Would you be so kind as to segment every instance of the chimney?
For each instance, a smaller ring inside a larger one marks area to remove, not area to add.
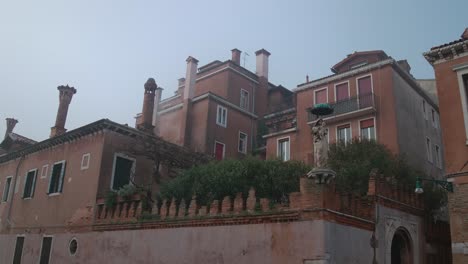
[[[13,118],[6,118],[6,127],[5,138],[4,136],[5,140],[9,134],[12,133],[15,126],[18,122],[19,121]]]
[[[161,100],[161,96],[162,94],[163,88],[159,87],[157,87],[155,92],[154,103],[154,107],[152,117],[152,124],[155,128],[156,127],[158,122],[158,118],[159,104]],[[158,134],[157,132],[156,134]]]
[[[192,99],[194,96],[194,91],[196,79],[197,69],[198,60],[190,56],[189,56],[186,61],[187,63],[186,77],[185,81],[184,94],[183,100],[189,99]]]
[[[396,62],[398,63],[398,65],[404,69],[408,74],[412,74],[410,73],[411,67],[407,61],[408,60],[400,60]]]
[[[267,79],[268,79],[268,63],[269,57],[271,54],[267,51],[264,49],[262,49],[255,52],[256,56],[256,73],[259,77],[263,77]]]
[[[231,59],[235,64],[240,65],[241,51],[235,48],[231,50],[232,54],[232,59]]]
[[[468,27],[466,28],[465,29],[461,36],[462,39],[467,40],[468,38]]]
[[[185,83],[185,78],[181,77],[183,78],[179,78],[178,81],[178,89],[181,85],[182,87]]]
[[[144,95],[143,106],[142,111],[141,122],[137,128],[144,131],[148,131],[148,132],[152,131],[153,125],[152,127],[153,117],[155,92],[158,87],[154,79],[153,78],[149,78],[144,85]]]
[[[55,126],[51,128],[51,132],[50,137],[52,137],[60,135],[65,133],[66,132],[65,125],[66,122],[69,105],[71,101],[73,96],[76,92],[76,90],[74,87],[70,87],[67,85],[65,86],[61,85],[63,86],[58,86],[59,94],[59,106],[56,119]]]
[[[306,83],[310,82],[309,81],[309,75],[306,75]]]

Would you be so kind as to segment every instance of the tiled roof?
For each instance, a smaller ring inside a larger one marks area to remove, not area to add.
[[[17,141],[29,144],[34,144],[38,142],[34,140],[33,140],[18,134],[14,133],[10,133],[9,136],[13,141]]]
[[[462,42],[466,40],[468,40],[468,28],[465,28],[465,29],[460,38],[460,39],[447,43],[433,47],[430,50],[440,49],[441,48],[449,46]]]

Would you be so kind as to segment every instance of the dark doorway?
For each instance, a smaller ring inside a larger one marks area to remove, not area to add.
[[[394,236],[392,240],[391,249],[391,264],[412,264],[413,260],[412,256],[413,254],[411,245],[411,241],[407,232],[401,229],[400,229],[396,231]]]

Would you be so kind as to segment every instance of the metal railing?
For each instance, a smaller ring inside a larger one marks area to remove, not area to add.
[[[322,118],[326,118],[343,114],[368,108],[375,108],[375,96],[372,92],[367,94],[360,95],[353,97],[349,98],[345,100],[335,102],[330,104],[334,111],[331,115],[322,116]],[[308,108],[308,121],[314,121],[318,119],[316,115],[313,114],[309,111],[313,108]]]

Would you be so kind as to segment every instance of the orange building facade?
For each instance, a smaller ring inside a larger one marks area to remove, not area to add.
[[[331,68],[334,74],[326,77],[300,84],[294,90],[296,105],[286,110],[273,113],[266,116],[266,123],[269,128],[269,133],[264,136],[267,141],[267,157],[279,157],[286,160],[291,159],[300,160],[310,164],[314,163],[313,138],[311,134],[311,127],[315,124],[317,117],[311,114],[310,110],[315,104],[328,103],[334,108],[334,113],[323,117],[328,129],[328,142],[333,143],[340,141],[348,142],[354,138],[373,139],[385,145],[394,153],[405,154],[411,164],[436,178],[440,178],[443,174],[444,167],[438,106],[418,84],[410,72],[410,67],[406,61],[397,61],[387,55],[382,51],[354,52]]]
[[[454,192],[449,194],[449,209],[451,226],[452,250],[454,263],[468,263],[468,257],[468,156],[468,39],[468,27],[459,39],[446,44],[434,47],[430,50],[424,53],[426,60],[433,66],[435,74],[440,107],[441,123],[445,152],[446,176],[448,181],[451,181],[454,185]]]

